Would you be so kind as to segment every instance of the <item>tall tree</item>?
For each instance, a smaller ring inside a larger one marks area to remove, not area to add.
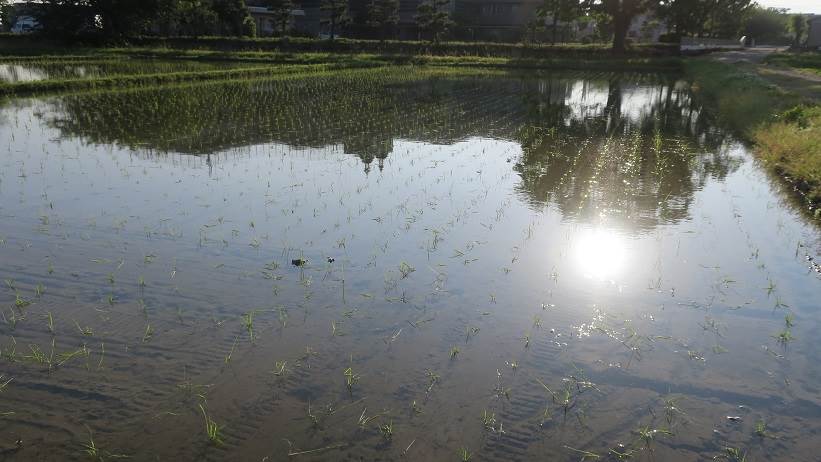
[[[195,37],[210,34],[215,30],[218,19],[216,14],[211,8],[209,0],[170,0],[169,5],[170,10],[169,12],[171,23],[170,27],[175,27],[176,33]]]
[[[549,17],[552,22],[552,43],[556,44],[558,25],[560,22],[565,23],[572,21],[580,16],[580,5],[579,0],[544,0],[542,5],[537,10],[537,17],[544,21]]]
[[[439,43],[442,35],[446,33],[453,24],[448,9],[451,0],[426,0],[417,7],[416,23],[421,30],[429,34],[434,43]]]
[[[613,32],[613,37],[612,48],[613,52],[619,54],[624,53],[626,46],[626,39],[629,28],[633,19],[637,16],[657,6],[659,0],[597,0],[592,6],[595,8],[600,8],[612,18]]]
[[[381,40],[385,39],[386,33],[390,33],[395,28],[399,21],[399,0],[371,0],[368,11],[368,25],[374,28],[378,31]]]
[[[347,0],[322,0],[320,7],[321,11],[326,12],[326,17],[322,20],[328,24],[329,24],[329,40],[334,41],[338,26],[346,23],[348,19],[348,4]]]
[[[791,16],[790,22],[793,35],[793,46],[797,47],[801,46],[802,39],[805,31],[806,30],[807,20],[802,14],[796,14]]]
[[[10,19],[9,3],[8,0],[0,0],[0,31],[5,31],[9,30],[12,25],[10,23],[9,25]]]
[[[160,7],[160,0],[45,0],[41,8],[37,9],[38,18],[46,31],[53,34],[67,36],[90,32],[99,32],[109,37],[124,36],[132,35],[144,31],[151,21],[157,17]]]
[[[744,24],[744,30],[745,34],[753,38],[759,43],[772,43],[787,44],[791,41],[788,30],[788,17],[785,10],[773,8],[763,8],[756,6],[750,10],[748,15]]]
[[[254,24],[244,0],[212,0],[212,8],[216,14],[220,25],[221,32],[236,36],[247,35],[255,35],[255,24],[253,28],[250,24]]]
[[[293,2],[290,0],[268,0],[267,4],[268,8],[272,13],[275,22],[279,30],[280,35],[285,36],[287,32],[294,6]]]
[[[703,28],[704,23],[708,20],[707,4],[709,0],[661,0],[658,6],[656,13],[660,19],[664,20],[677,36],[688,36],[698,34]]]

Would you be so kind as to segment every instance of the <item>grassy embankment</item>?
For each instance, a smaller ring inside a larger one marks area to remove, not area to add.
[[[704,58],[685,61],[685,71],[694,85],[694,89],[716,112],[721,122],[752,143],[758,156],[766,166],[791,183],[814,211],[815,217],[821,217],[821,142],[821,107],[818,100],[804,98],[793,92],[783,90],[756,74],[752,66],[723,64]],[[787,56],[778,59],[791,59]]]
[[[766,63],[771,65],[795,69],[801,71],[821,76],[821,53],[815,52],[805,52],[803,53],[778,53],[768,56],[765,60]]]

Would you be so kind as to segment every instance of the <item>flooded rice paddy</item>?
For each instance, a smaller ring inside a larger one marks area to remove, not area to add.
[[[815,461],[821,438],[821,363],[819,359],[819,233],[737,140],[716,125],[677,76],[603,73],[512,74],[401,69],[338,72],[316,76],[7,100],[0,108],[0,320],[0,459],[7,460],[294,460],[502,460]]]

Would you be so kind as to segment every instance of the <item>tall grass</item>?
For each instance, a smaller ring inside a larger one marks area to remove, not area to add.
[[[799,106],[782,114],[777,121],[757,129],[752,134],[759,154],[764,161],[793,183],[798,190],[803,193],[810,204],[817,206],[821,203],[821,106]],[[821,216],[821,208],[816,208],[815,216]]]
[[[703,59],[696,59],[685,62],[686,74],[693,84],[693,89],[709,109],[713,110],[722,125],[729,128],[744,139],[753,143],[756,154],[771,169],[791,182],[813,208],[821,205],[821,107],[812,102],[802,101],[798,95],[783,91],[754,73],[753,69],[738,65],[731,65]],[[815,216],[820,216],[820,209],[816,208]]]

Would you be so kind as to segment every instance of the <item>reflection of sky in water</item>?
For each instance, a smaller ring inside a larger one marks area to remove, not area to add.
[[[219,107],[184,99],[195,87],[173,96],[192,105],[161,122],[191,129],[188,145],[157,136],[150,123],[154,93],[115,94],[131,106],[93,112],[107,101],[103,95],[81,107],[30,101],[2,109],[0,179],[1,278],[15,279],[25,297],[43,280],[48,294],[29,309],[33,323],[22,323],[13,334],[23,345],[51,342],[39,312],[51,309],[61,330],[76,331],[73,321],[95,327],[95,341],[106,342],[106,363],[118,364],[94,390],[129,405],[111,411],[106,400],[30,399],[25,406],[56,406],[34,416],[94,411],[89,425],[106,425],[106,442],[125,440],[142,424],[158,430],[132,450],[136,461],[175,447],[189,455],[192,433],[201,436],[201,417],[156,418],[155,395],[165,393],[163,402],[179,402],[178,385],[189,379],[208,384],[208,409],[231,429],[250,421],[250,438],[268,452],[274,431],[303,448],[322,447],[324,440],[351,441],[350,453],[368,461],[384,456],[382,437],[351,425],[330,425],[315,432],[305,412],[309,403],[338,403],[367,396],[367,409],[407,409],[413,401],[426,408],[420,415],[391,414],[402,434],[419,440],[417,460],[448,460],[461,445],[486,449],[483,455],[496,460],[537,460],[548,454],[567,459],[566,444],[605,452],[619,442],[632,440],[639,425],[665,426],[663,398],[677,396],[690,424],[655,445],[657,460],[710,460],[716,453],[714,429],[757,445],[753,431],[725,420],[749,406],[744,423],[752,426],[760,413],[782,434],[810,436],[818,429],[818,279],[807,271],[801,252],[818,250],[818,233],[786,205],[742,147],[728,139],[680,147],[702,132],[675,131],[687,121],[673,121],[676,142],[663,145],[671,162],[660,166],[647,148],[623,155],[637,135],[625,136],[594,123],[554,136],[540,132],[531,144],[518,130],[528,122],[519,90],[493,93],[480,86],[442,107],[432,103],[416,112],[377,113],[349,124],[337,114],[287,112],[292,127],[334,128],[305,134],[298,148],[282,140],[293,134],[258,121],[265,111],[242,120],[246,110],[270,110],[232,86],[240,97]],[[580,118],[600,115],[611,91],[606,81],[543,82]],[[540,425],[548,397],[535,378],[558,390],[572,377],[590,379],[602,391],[575,395],[578,404],[563,422],[561,408],[550,407],[557,419]],[[622,85],[619,110],[630,126],[647,115],[638,101],[655,101],[664,95],[650,85]],[[796,315],[795,342],[781,349],[771,336],[784,326],[784,312],[772,309],[777,297]],[[487,408],[518,439],[488,438],[476,419]],[[86,388],[90,372],[77,363],[80,379],[67,382],[70,366],[37,380]],[[812,447],[772,448],[773,460],[813,460]],[[258,343],[251,345],[240,322],[242,314],[257,308]],[[349,365],[363,376],[352,397],[344,388],[343,370]],[[273,385],[272,364],[285,360],[295,373]],[[296,368],[307,347],[317,351],[310,368]],[[272,402],[272,387],[278,398],[261,419],[247,417]],[[146,391],[150,405],[135,401],[132,386]],[[75,348],[82,339],[76,332],[58,351]],[[0,303],[14,304],[14,292],[0,290]],[[427,370],[442,376],[430,394]],[[303,255],[311,263],[297,270],[290,261]],[[404,279],[398,270],[403,261],[416,269]],[[142,344],[147,322],[155,331],[154,339]],[[361,136],[374,125],[385,139]],[[225,355],[235,347],[236,366],[226,365]],[[492,394],[498,386],[510,390],[510,399]],[[135,298],[144,297],[149,313],[143,316]],[[241,111],[210,116],[235,104]],[[355,423],[362,410],[356,407],[346,419]],[[105,300],[111,291],[119,298],[112,307]],[[461,349],[458,358],[448,356],[455,344]],[[211,152],[196,157],[178,152]],[[778,288],[767,295],[769,280]]]
[[[575,82],[570,86],[566,101],[571,108],[569,119],[582,119],[592,117],[599,117],[611,98],[611,84],[599,81],[593,82],[581,80]],[[649,116],[652,107],[649,103],[664,98],[668,88],[655,85],[638,85],[623,83],[617,83],[621,88],[619,105],[622,116],[631,123],[637,123]],[[674,87],[675,91],[682,91],[684,87],[684,82],[675,82]]]
[[[70,65],[52,65],[46,66],[11,64],[0,64],[0,81],[12,83],[19,82],[28,82],[44,80],[51,78],[86,78],[94,74],[86,66]]]

